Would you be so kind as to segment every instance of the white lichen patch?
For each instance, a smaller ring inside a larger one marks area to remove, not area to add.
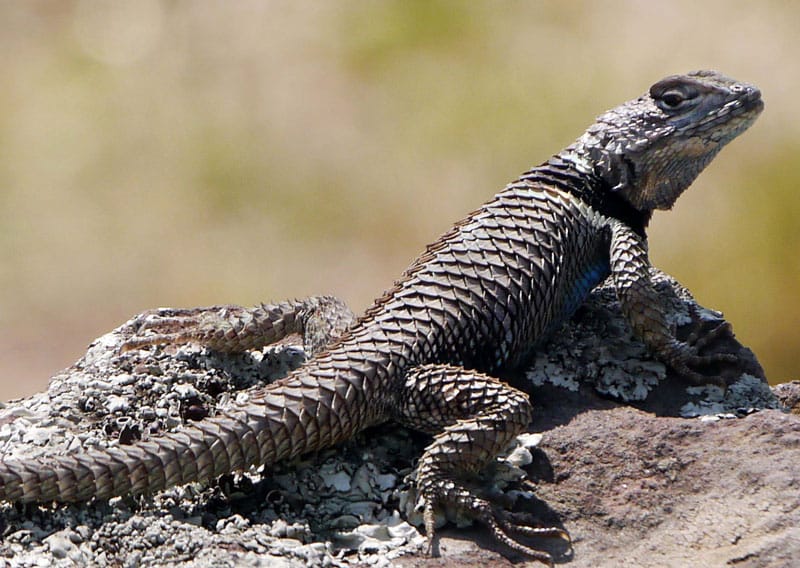
[[[541,386],[548,383],[577,393],[581,383],[575,375],[569,373],[560,365],[556,362],[552,362],[543,355],[543,359],[540,364],[538,357],[533,367],[526,372],[526,376],[531,383],[536,386]]]
[[[627,402],[644,400],[650,392],[666,375],[666,368],[664,364],[656,361],[638,360],[634,359],[620,362],[617,366],[603,366],[595,383],[595,388],[598,392]]]
[[[518,436],[507,455],[500,457],[509,465],[516,468],[521,468],[530,464],[533,460],[531,452],[532,448],[538,446],[543,438],[543,435],[539,433],[525,433]]]
[[[320,473],[322,477],[323,484],[328,487],[335,489],[337,491],[349,491],[351,488],[351,481],[352,479],[350,475],[343,471],[329,472],[331,471],[321,471]]]
[[[731,415],[735,416],[756,409],[770,409],[779,408],[779,403],[770,389],[768,384],[759,378],[748,374],[743,374],[739,380],[732,384],[724,391],[719,387],[709,385],[690,387],[686,389],[688,394],[693,395],[698,398],[683,405],[680,410],[680,415],[684,417],[705,417],[710,416],[725,417]]]
[[[105,400],[106,411],[111,414],[127,411],[130,407],[130,403],[126,397],[113,394],[109,394]]]

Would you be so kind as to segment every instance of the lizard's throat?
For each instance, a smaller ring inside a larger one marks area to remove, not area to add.
[[[696,152],[684,152],[680,157],[672,156],[661,156],[660,160],[658,154],[644,165],[638,165],[635,159],[628,161],[628,171],[623,182],[613,189],[637,209],[644,211],[651,211],[656,209],[665,210],[672,208],[678,198],[693,182],[718,153],[721,146],[716,144],[702,144],[702,148],[697,147]]]

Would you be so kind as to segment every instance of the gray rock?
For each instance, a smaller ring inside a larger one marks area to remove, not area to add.
[[[649,566],[686,565],[789,566],[800,554],[800,417],[779,409],[800,407],[800,381],[769,390],[756,358],[733,338],[720,338],[710,350],[738,353],[741,363],[714,369],[728,382],[727,390],[687,387],[632,338],[610,287],[600,287],[576,316],[543,345],[527,373],[504,378],[532,392],[536,418],[530,430],[544,435],[523,435],[501,463],[487,472],[479,485],[491,496],[502,496],[550,523],[563,525],[574,537],[571,553],[562,542],[532,541],[573,566]],[[0,557],[22,566],[77,564],[133,566],[238,566],[451,565],[478,566],[507,565],[482,528],[443,528],[440,560],[426,558],[411,470],[427,439],[387,424],[334,448],[262,471],[250,470],[221,478],[210,485],[171,488],[149,498],[119,498],[80,506],[0,507],[4,538],[0,545]],[[0,409],[0,447],[5,458],[22,459],[127,443],[156,436],[185,422],[187,415],[213,414],[305,361],[299,346],[281,345],[229,357],[189,345],[119,353],[117,345],[133,331],[130,322],[93,342],[83,359],[53,378],[48,391]],[[659,289],[681,337],[721,320],[721,315],[697,306],[686,291],[666,276],[656,273]],[[459,525],[469,520],[449,514]]]

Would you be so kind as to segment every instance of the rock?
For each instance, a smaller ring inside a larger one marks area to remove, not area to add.
[[[800,555],[800,419],[777,410],[767,410],[737,419],[714,422],[655,416],[632,408],[618,407],[602,412],[579,413],[570,423],[544,435],[539,473],[556,472],[555,482],[542,481],[537,485],[536,497],[546,503],[567,527],[576,543],[573,566],[627,565],[644,566],[773,566],[788,565]]]
[[[489,495],[516,501],[517,509],[535,512],[545,523],[565,527],[574,538],[571,551],[563,541],[529,540],[569,566],[791,566],[800,551],[800,381],[769,389],[755,357],[731,336],[720,336],[708,349],[738,354],[739,362],[710,369],[724,378],[727,389],[687,386],[631,336],[610,287],[601,287],[538,353],[527,372],[503,378],[531,392],[536,415],[530,429],[480,483]],[[0,507],[3,535],[0,556],[20,565],[51,565],[73,560],[88,564],[213,566],[243,564],[258,566],[350,565],[451,566],[509,566],[501,553],[515,556],[492,541],[481,527],[441,529],[438,560],[424,556],[425,540],[421,535],[410,472],[428,439],[390,424],[372,429],[337,447],[268,468],[227,475],[205,487],[196,484],[168,489],[148,499],[117,499],[78,506]],[[132,321],[93,342],[84,358],[52,379],[48,392],[0,408],[0,450],[7,459],[22,459],[146,440],[201,416],[190,409],[197,407],[215,414],[304,361],[300,346],[280,345],[229,357],[190,345],[118,353],[118,345],[134,331]],[[723,322],[721,314],[699,307],[685,290],[664,274],[653,273],[680,338]]]
[[[800,415],[800,380],[793,381],[777,385],[773,390],[776,396],[783,406],[790,412]]]

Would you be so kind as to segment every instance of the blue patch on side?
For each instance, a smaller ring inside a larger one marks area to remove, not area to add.
[[[563,307],[562,315],[563,319],[569,318],[581,305],[588,295],[590,291],[603,281],[610,273],[610,265],[606,262],[600,262],[596,264],[588,267],[577,279],[567,291],[566,298]]]

